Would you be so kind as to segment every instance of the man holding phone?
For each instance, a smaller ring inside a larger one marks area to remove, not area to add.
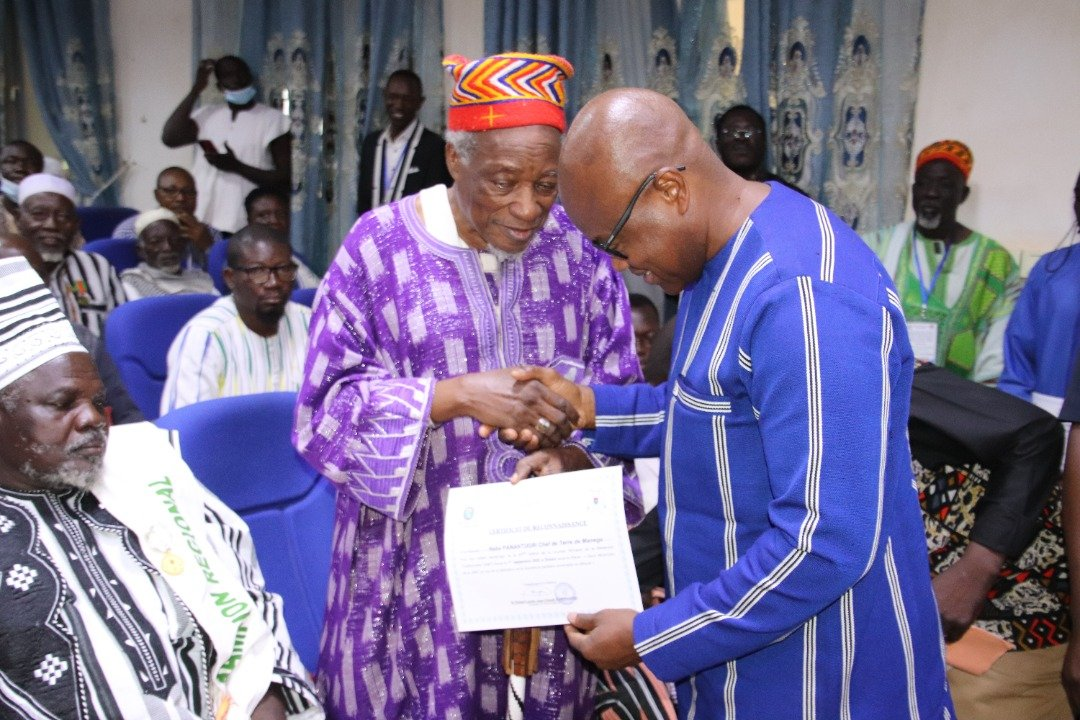
[[[227,232],[234,232],[246,224],[243,202],[246,195],[258,186],[288,187],[291,175],[291,138],[289,117],[255,100],[256,93],[255,80],[247,63],[239,57],[226,56],[216,60],[206,59],[200,61],[192,88],[166,121],[162,134],[163,143],[172,148],[198,143],[203,152],[197,153],[193,173],[197,186],[200,190],[196,214],[203,222]],[[211,73],[217,77],[217,86],[224,94],[225,104],[205,105],[195,110],[194,105],[208,84]]]

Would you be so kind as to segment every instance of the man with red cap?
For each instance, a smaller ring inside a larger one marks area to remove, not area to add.
[[[293,441],[303,456],[339,485],[329,601],[318,674],[330,718],[504,718],[509,706],[531,720],[591,715],[588,681],[580,658],[569,652],[562,628],[543,628],[535,647],[537,671],[514,699],[508,699],[508,679],[501,662],[502,632],[457,633],[441,549],[446,492],[452,487],[510,480],[523,453],[480,427],[510,428],[547,446],[546,469],[575,469],[606,461],[567,439],[578,416],[563,400],[537,382],[516,383],[507,368],[522,364],[547,366],[578,382],[625,383],[639,378],[626,291],[610,260],[575,228],[556,201],[558,158],[565,124],[565,81],[574,74],[569,62],[554,56],[509,53],[472,61],[455,55],[443,61],[455,81],[449,109],[446,157],[453,187],[435,186],[365,214],[346,237],[318,292]],[[629,480],[627,493],[630,516],[640,515],[636,480]]]
[[[961,224],[956,217],[957,208],[969,195],[968,181],[974,160],[969,147],[957,140],[941,140],[926,147],[918,154],[911,197],[916,220],[878,231],[863,238],[873,248],[892,277],[901,298],[916,359],[940,365],[968,379],[983,382],[996,381],[1003,369],[1003,336],[1021,286],[1018,265],[1008,251],[992,239]]]

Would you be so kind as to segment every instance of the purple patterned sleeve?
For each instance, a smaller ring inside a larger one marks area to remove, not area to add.
[[[354,254],[362,254],[358,241],[365,228],[359,223],[341,248],[324,281],[325,289],[313,314],[304,381],[299,391],[293,437],[296,448],[312,465],[363,504],[400,521],[411,513],[415,472],[425,447],[434,381],[431,377],[403,377],[397,373],[392,358],[373,341],[377,315],[365,302],[372,294],[354,292],[366,280]]]

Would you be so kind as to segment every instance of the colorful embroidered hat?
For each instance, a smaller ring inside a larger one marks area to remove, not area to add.
[[[967,181],[973,166],[973,155],[969,148],[964,143],[957,140],[946,139],[931,144],[922,150],[917,157],[915,168],[916,172],[924,165],[934,160],[946,160],[958,168]]]
[[[458,55],[444,57],[443,65],[456,81],[451,94],[448,121],[448,130],[475,132],[532,125],[547,125],[565,132],[565,81],[574,75],[572,64],[558,56],[510,52],[474,60]]]

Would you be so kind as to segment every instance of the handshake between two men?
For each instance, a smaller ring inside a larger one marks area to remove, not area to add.
[[[576,385],[551,368],[524,366],[467,374],[439,381],[436,385],[430,416],[433,422],[442,423],[455,417],[468,416],[481,422],[480,434],[485,438],[496,432],[501,440],[530,454],[521,460],[515,469],[512,482],[534,475],[548,474],[592,467],[584,451],[578,445],[561,445],[575,430],[592,427],[594,418],[593,394],[588,387]]]

